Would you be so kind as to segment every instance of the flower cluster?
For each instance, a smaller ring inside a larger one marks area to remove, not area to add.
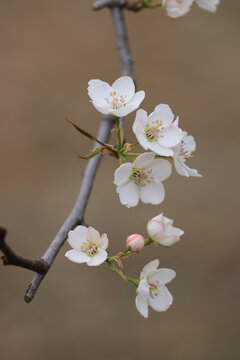
[[[201,176],[197,171],[187,166],[186,161],[195,152],[196,144],[194,138],[179,127],[179,118],[175,117],[169,106],[165,104],[158,104],[150,115],[143,109],[138,109],[145,96],[145,91],[135,92],[135,86],[133,80],[127,76],[123,76],[115,81],[112,86],[100,80],[90,80],[88,88],[88,92],[94,107],[103,114],[110,114],[116,119],[116,146],[103,143],[77,125],[68,120],[78,131],[89,138],[98,142],[101,146],[96,147],[90,154],[84,157],[79,155],[82,159],[88,159],[100,153],[112,155],[119,159],[120,165],[114,172],[114,182],[121,204],[129,208],[137,206],[140,200],[144,203],[158,205],[164,200],[165,194],[163,183],[172,173],[172,166],[169,160],[172,160],[177,173],[186,177],[192,176],[197,177]],[[72,248],[65,254],[68,259],[75,263],[86,263],[90,266],[97,266],[105,262],[109,265],[112,270],[126,280],[134,284],[137,288],[136,305],[137,309],[142,316],[148,317],[148,306],[159,312],[166,311],[173,302],[173,298],[166,286],[176,275],[175,271],[168,269],[158,269],[159,259],[152,261],[144,267],[140,275],[140,279],[132,279],[123,273],[122,259],[134,253],[138,253],[146,246],[152,244],[170,247],[179,241],[184,232],[180,229],[173,226],[173,221],[161,213],[147,222],[145,237],[137,233],[127,236],[126,243],[126,249],[114,256],[109,256],[107,250],[109,242],[106,233],[100,236],[99,232],[92,227],[78,226],[68,234],[68,242]],[[131,113],[137,110],[134,122],[132,128],[137,140],[136,144],[130,144],[124,141],[123,129],[120,125],[120,118]],[[130,152],[138,144],[145,150],[142,154]],[[133,158],[132,162],[128,162],[126,158]]]
[[[171,174],[172,167],[168,160],[161,158],[164,157],[174,160],[175,168],[178,174],[185,176],[201,177],[197,170],[189,168],[186,164],[186,160],[191,157],[196,147],[195,140],[179,127],[179,118],[174,119],[174,114],[168,105],[159,103],[148,117],[146,110],[138,109],[132,129],[140,145],[146,150],[150,150],[151,152],[144,153],[137,157],[133,163],[125,162],[115,171],[114,180],[121,203],[129,208],[138,205],[139,199],[144,203],[150,203],[156,205],[160,204],[164,200],[165,194],[164,187],[162,181],[166,180]],[[99,80],[91,80],[89,83],[88,92],[95,108],[103,114],[111,114],[116,117],[126,116],[137,108],[145,97],[145,91],[135,92],[134,82],[130,77],[124,76],[115,81],[112,86]],[[121,144],[119,144],[119,150],[121,150]]]
[[[167,310],[174,300],[165,285],[171,281],[176,275],[175,271],[168,269],[157,269],[160,261],[156,259],[145,266],[141,272],[139,281],[132,279],[121,274],[123,278],[133,283],[137,286],[136,307],[142,316],[148,317],[148,306],[159,312]],[[67,251],[65,255],[69,260],[75,263],[86,263],[90,266],[96,266],[101,264],[106,261],[112,268],[113,265],[106,251],[108,244],[108,238],[106,234],[100,235],[98,231],[91,227],[86,227],[80,225],[68,233],[68,242],[72,248],[72,250]],[[146,240],[141,234],[133,234],[127,237],[126,242],[126,251],[112,258],[116,261],[120,261],[120,258],[133,252],[139,252],[146,246],[153,243],[169,247],[180,240],[180,236],[184,234],[182,230],[171,226],[174,222],[161,214],[148,221],[146,232]]]

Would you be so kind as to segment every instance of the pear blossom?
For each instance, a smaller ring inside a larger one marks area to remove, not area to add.
[[[140,275],[140,280],[139,285],[137,289],[137,294],[135,302],[137,309],[143,317],[148,318],[148,306],[152,307],[155,311],[162,312],[167,310],[173,302],[173,298],[171,294],[165,285],[175,278],[176,274],[175,270],[160,268],[162,269],[157,269],[159,265],[159,261],[160,260],[156,259],[147,264],[143,269]]]
[[[150,220],[147,225],[147,233],[150,238],[155,242],[156,242],[161,245],[169,247],[180,240],[180,236],[184,234],[184,231],[178,228],[172,226],[173,222],[173,220],[163,216],[163,214],[162,213]]]
[[[141,198],[142,203],[150,203],[156,205],[160,204],[164,200],[165,194],[164,188],[162,182],[170,176],[172,168],[171,164],[167,160],[161,159],[155,159],[155,155],[152,151],[148,153],[144,153],[137,157],[133,163],[124,163],[115,171],[114,178],[114,184],[117,185],[117,192],[120,198],[120,202],[128,208],[136,206]]]
[[[196,0],[196,4],[201,8],[205,10],[213,13],[217,11],[217,7],[220,3],[220,0]]]
[[[106,250],[108,246],[109,242],[106,233],[100,236],[99,232],[92,227],[87,227],[80,225],[73,230],[68,233],[68,237],[67,241],[73,249],[66,252],[65,256],[71,261],[77,263],[86,263],[90,266],[97,266],[101,264],[106,260],[107,254]]]
[[[188,176],[198,177],[202,177],[202,175],[198,173],[197,169],[192,169],[188,167],[185,163],[188,158],[191,157],[196,148],[196,143],[193,137],[189,135],[187,135],[187,132],[184,132],[184,136],[182,140],[181,139],[181,143],[174,147],[173,146],[174,158],[174,163],[177,173],[183,176],[190,177]]]
[[[163,0],[162,3],[163,8],[166,10],[168,16],[172,18],[176,18],[180,17],[184,15],[189,11],[194,0]]]
[[[133,81],[131,77],[127,76],[123,76],[116,80],[111,86],[107,83],[97,79],[90,80],[88,84],[88,93],[91,99],[94,106],[100,113],[105,114],[110,114],[119,117],[125,116],[134,111],[139,107],[145,96],[145,91],[139,91],[135,93],[135,86]]]
[[[134,234],[132,235],[131,235],[127,238],[126,243],[127,248],[129,248],[133,251],[137,251],[135,252],[142,250],[144,247],[146,242],[144,238],[144,237],[139,234]]]
[[[135,120],[132,128],[139,143],[145,150],[149,149],[159,155],[166,156],[173,156],[173,151],[171,148],[177,145],[181,140],[183,136],[183,132],[178,126],[178,117],[173,123],[174,115],[169,106],[165,104],[161,104],[156,106],[154,110],[148,117],[146,111],[141,109],[137,111]]]

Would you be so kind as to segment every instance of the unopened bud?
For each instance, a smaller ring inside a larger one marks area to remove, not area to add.
[[[127,248],[129,248],[133,251],[137,251],[135,252],[142,250],[146,242],[144,238],[139,234],[133,234],[127,238],[126,243]]]

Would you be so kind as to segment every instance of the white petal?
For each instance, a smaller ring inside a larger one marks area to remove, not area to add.
[[[190,135],[185,135],[183,138],[183,140],[186,146],[187,150],[192,152],[196,150],[196,143],[194,137]]]
[[[162,120],[164,126],[171,125],[174,119],[174,115],[171,110],[169,106],[165,104],[159,104],[159,105],[155,107],[154,112],[150,114],[149,119],[150,123],[151,122],[155,120]]]
[[[102,249],[106,250],[109,244],[109,240],[108,239],[107,234],[102,234],[100,238],[100,241],[101,245],[100,245]]]
[[[165,233],[162,237],[160,233],[157,237],[152,239],[155,240],[161,245],[166,246],[168,247],[171,246],[175,243],[179,241],[180,241],[180,235],[181,237],[184,233],[184,231],[175,227],[172,226],[170,221],[165,226]]]
[[[143,317],[148,318],[148,300],[147,300],[143,297],[139,295],[137,295],[135,301],[136,307],[139,312]]]
[[[98,244],[100,239],[100,235],[98,231],[93,228],[94,227],[89,226],[88,229],[88,239],[89,239],[93,240],[91,241],[96,243]]]
[[[193,2],[193,0],[180,0],[182,1],[176,0],[166,0],[163,5],[169,17],[173,18],[177,18],[184,15],[189,11],[191,6]]]
[[[164,131],[163,136],[162,138],[159,138],[159,143],[163,146],[169,148],[176,146],[178,144],[179,144],[183,137],[182,131],[180,128],[176,128],[172,126],[170,126]]]
[[[134,110],[136,110],[140,105],[144,99],[145,97],[145,92],[143,91],[138,91],[133,97],[130,102],[134,107]]]
[[[129,208],[137,205],[139,201],[139,188],[136,184],[131,181],[127,182],[129,183],[123,184],[117,187],[117,192],[119,193],[120,201],[122,204]]]
[[[162,223],[163,221],[163,213],[160,214],[152,218],[151,220],[158,221]]]
[[[164,199],[165,195],[165,191],[162,183],[153,182],[144,187],[140,187],[140,198],[143,203],[150,203],[154,205],[157,205],[161,203]]]
[[[137,139],[137,140],[142,147],[146,150],[151,149],[153,152],[154,150],[150,148],[150,144],[151,144],[147,139],[145,135],[144,130],[141,129],[139,124],[139,126],[136,129],[138,130],[136,131],[135,135]]]
[[[165,311],[169,308],[173,301],[173,298],[171,294],[165,286],[161,286],[158,288],[160,292],[161,293],[152,298],[153,297],[149,297],[148,302],[149,300],[149,305],[156,311],[160,312]]]
[[[92,103],[96,110],[100,112],[101,114],[106,115],[111,113],[110,108],[109,110],[108,106],[100,105],[97,103],[93,101]]]
[[[166,236],[175,236],[179,237],[183,235],[184,233],[184,231],[178,228],[174,227],[171,226],[169,229],[167,226],[166,231]]]
[[[87,265],[92,266],[97,266],[101,264],[105,261],[107,257],[107,253],[104,249],[98,248],[98,253],[90,258],[87,263]]]
[[[176,243],[176,242],[180,241],[180,238],[176,236],[164,236],[164,237],[157,239],[156,240],[157,243],[163,246],[169,247]]]
[[[133,81],[131,77],[127,76],[124,76],[119,78],[112,84],[112,88],[115,92],[116,90],[117,95],[126,95],[126,102],[130,101],[133,97],[135,93],[135,86]]]
[[[184,176],[189,177],[189,175],[187,169],[186,170],[187,166],[183,163],[185,162],[178,157],[174,157],[174,163],[176,171],[178,174]]]
[[[167,225],[168,226],[173,224],[173,220],[168,218],[164,216],[163,219],[163,220],[166,226]]]
[[[174,270],[170,269],[166,269],[162,268],[157,270],[150,276],[149,277],[149,282],[155,282],[160,285],[164,285],[168,283],[174,279],[176,275],[176,273]]]
[[[83,263],[88,261],[89,260],[89,256],[83,252],[73,249],[66,252],[65,255],[69,260],[75,263]]]
[[[93,79],[88,82],[89,88],[93,88],[99,85],[103,85],[101,84],[106,83],[98,79]]]
[[[148,298],[149,294],[149,285],[146,278],[144,278],[140,280],[139,285],[137,289],[137,294],[138,294],[142,297],[146,299]]]
[[[172,149],[167,149],[169,148],[164,147],[160,144],[160,140],[157,141],[149,143],[149,148],[157,154],[161,156],[167,156],[165,157],[173,156],[174,154]]]
[[[220,4],[220,0],[196,0],[196,4],[201,8],[205,10],[213,13],[216,12],[217,8],[217,4],[218,5]]]
[[[114,184],[117,185],[121,185],[129,181],[129,175],[130,177],[133,167],[134,166],[130,163],[124,163],[118,168],[116,170],[114,174]]]
[[[147,232],[149,236],[151,239],[156,241],[160,240],[164,237],[165,233],[165,225],[163,221],[160,221],[152,219],[148,222],[147,227]]]
[[[147,123],[147,112],[145,110],[141,109],[139,109],[136,113],[136,115],[135,120],[133,124],[132,129],[136,136],[136,128],[139,124],[144,129]]]
[[[149,263],[145,265],[140,275],[140,279],[144,279],[142,278],[147,277],[151,275],[155,272],[159,265],[160,261],[157,259],[154,260]]]
[[[137,157],[133,164],[133,167],[140,168],[145,168],[149,165],[150,165],[153,160],[155,156],[156,155],[152,152],[146,152],[148,153],[144,153]]]
[[[93,102],[99,105],[100,106],[107,106],[106,98],[109,98],[112,89],[108,83],[100,81],[101,80],[93,80],[89,82],[88,93]]]
[[[176,119],[173,123],[173,126],[178,127],[179,125],[179,117],[178,115]],[[184,136],[184,131],[183,134]]]
[[[154,159],[149,167],[149,169],[152,169],[152,174],[157,181],[163,181],[167,179],[171,174],[172,170],[172,166],[170,162],[166,160],[162,159]]]
[[[202,177],[202,175],[198,173],[199,172],[195,169],[192,169],[187,166],[181,159],[177,158],[174,157],[174,162],[175,168],[178,174],[182,175],[183,176],[190,177],[188,176],[197,177]]]
[[[68,233],[68,238],[67,240],[71,247],[77,250],[80,250],[82,243],[82,242],[86,240],[87,234],[87,227],[81,225],[79,226],[78,226],[73,230]]]

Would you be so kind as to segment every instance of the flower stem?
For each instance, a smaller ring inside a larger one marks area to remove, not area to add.
[[[127,276],[125,276],[126,280],[128,281],[137,287],[138,287],[139,283],[139,280],[138,279],[134,279]]]
[[[115,266],[109,258],[108,259],[107,257],[106,262],[113,271],[119,275],[122,279],[126,280],[126,278],[122,271]]]
[[[138,286],[139,282],[139,280],[138,279],[134,279],[123,274],[123,272],[114,265],[109,259],[108,257],[106,260],[106,262],[112,270],[122,278],[122,279],[127,281],[135,285],[136,286]]]
[[[115,116],[116,127],[117,137],[117,151],[119,152],[121,150],[122,146],[121,132],[120,123],[120,118]]]
[[[135,158],[141,155],[142,154],[136,153],[123,153],[123,156],[126,157],[130,157]]]

